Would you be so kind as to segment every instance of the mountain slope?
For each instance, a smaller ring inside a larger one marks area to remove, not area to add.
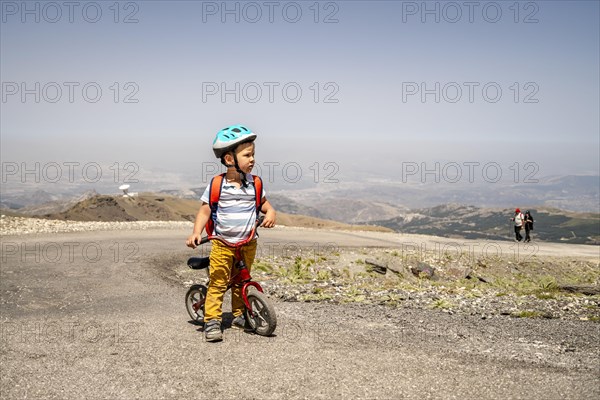
[[[172,221],[185,220],[194,221],[201,202],[190,199],[182,199],[178,197],[145,193],[135,197],[130,197],[98,195],[85,199],[73,205],[64,211],[37,215],[42,218],[63,220],[82,221]],[[279,225],[329,229],[385,231],[391,231],[391,229],[376,226],[360,225],[351,225],[329,220],[300,215],[293,215],[278,211],[277,220]]]
[[[485,209],[454,204],[415,210],[402,216],[384,220],[373,221],[372,224],[384,226],[399,232],[434,235],[438,236],[477,239],[503,240],[514,237],[512,220],[513,209]],[[580,244],[600,244],[600,214],[590,213],[577,213],[547,208],[545,209],[530,209],[535,220],[533,235],[534,240],[575,243]]]

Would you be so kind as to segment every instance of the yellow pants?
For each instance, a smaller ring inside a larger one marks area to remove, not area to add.
[[[209,282],[205,304],[205,309],[204,322],[215,319],[221,320],[222,316],[222,307],[223,299],[231,274],[235,260],[235,249],[229,247],[217,240],[213,240],[210,255],[210,273]],[[249,271],[250,270],[255,257],[257,246],[257,240],[253,240],[241,248],[242,257]],[[241,287],[232,287],[232,312],[234,317],[241,315],[244,309],[244,305],[241,293]]]

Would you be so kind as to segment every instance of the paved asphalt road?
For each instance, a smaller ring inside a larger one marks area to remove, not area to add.
[[[187,230],[151,230],[3,237],[0,294],[0,399],[42,398],[79,399],[245,398],[266,399],[296,398],[459,399],[593,399],[600,398],[600,324],[584,321],[514,319],[506,317],[483,320],[474,316],[372,306],[275,302],[279,323],[276,336],[265,338],[226,328],[223,343],[206,344],[198,326],[189,323],[183,300],[185,287],[167,276],[151,261],[153,257],[185,252],[183,245]],[[416,240],[387,234],[331,233],[289,229],[265,231],[261,240],[295,241],[306,244],[331,242],[351,246],[397,246]],[[597,257],[597,247],[541,244],[540,253]]]

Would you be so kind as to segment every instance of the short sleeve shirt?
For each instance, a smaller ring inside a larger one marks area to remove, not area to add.
[[[257,218],[256,207],[255,189],[252,175],[247,173],[246,177],[248,184],[247,188],[242,187],[236,188],[233,184],[229,184],[226,179],[223,178],[221,194],[219,198],[215,228],[215,234],[229,242],[236,243],[247,239],[253,228]],[[210,185],[209,183],[200,200],[205,203],[209,203],[209,197]],[[261,199],[265,197],[266,193],[263,186]]]

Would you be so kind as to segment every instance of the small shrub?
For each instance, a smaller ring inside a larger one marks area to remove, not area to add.
[[[346,279],[350,279],[351,275],[351,273],[348,267],[344,267],[341,272],[341,274],[342,278]]]
[[[444,299],[438,299],[431,304],[431,308],[436,309],[452,309],[454,306],[454,304]]]
[[[512,314],[513,317],[520,318],[539,318],[543,317],[543,313],[539,312],[540,311],[526,310],[522,310],[524,311],[519,311]]]
[[[288,277],[292,282],[300,282],[305,281],[311,279],[311,274],[310,270],[307,266],[303,265],[302,258],[296,256],[294,264],[292,268]]]
[[[540,292],[535,294],[535,297],[542,300],[556,299],[556,295],[552,293],[546,292]]]
[[[332,275],[330,271],[328,270],[319,270],[317,273],[316,278],[317,280],[322,281],[327,281],[331,279]]]
[[[546,292],[558,290],[558,286],[557,282],[555,278],[550,276],[546,276],[541,278],[539,285],[540,289]]]
[[[323,293],[320,293],[316,294],[305,294],[300,297],[300,300],[306,302],[316,302],[330,300],[333,298],[330,294]]]
[[[265,261],[261,260],[258,260],[260,261],[254,263],[252,267],[253,270],[261,271],[266,273],[268,274],[273,273],[273,266],[269,263]]]

